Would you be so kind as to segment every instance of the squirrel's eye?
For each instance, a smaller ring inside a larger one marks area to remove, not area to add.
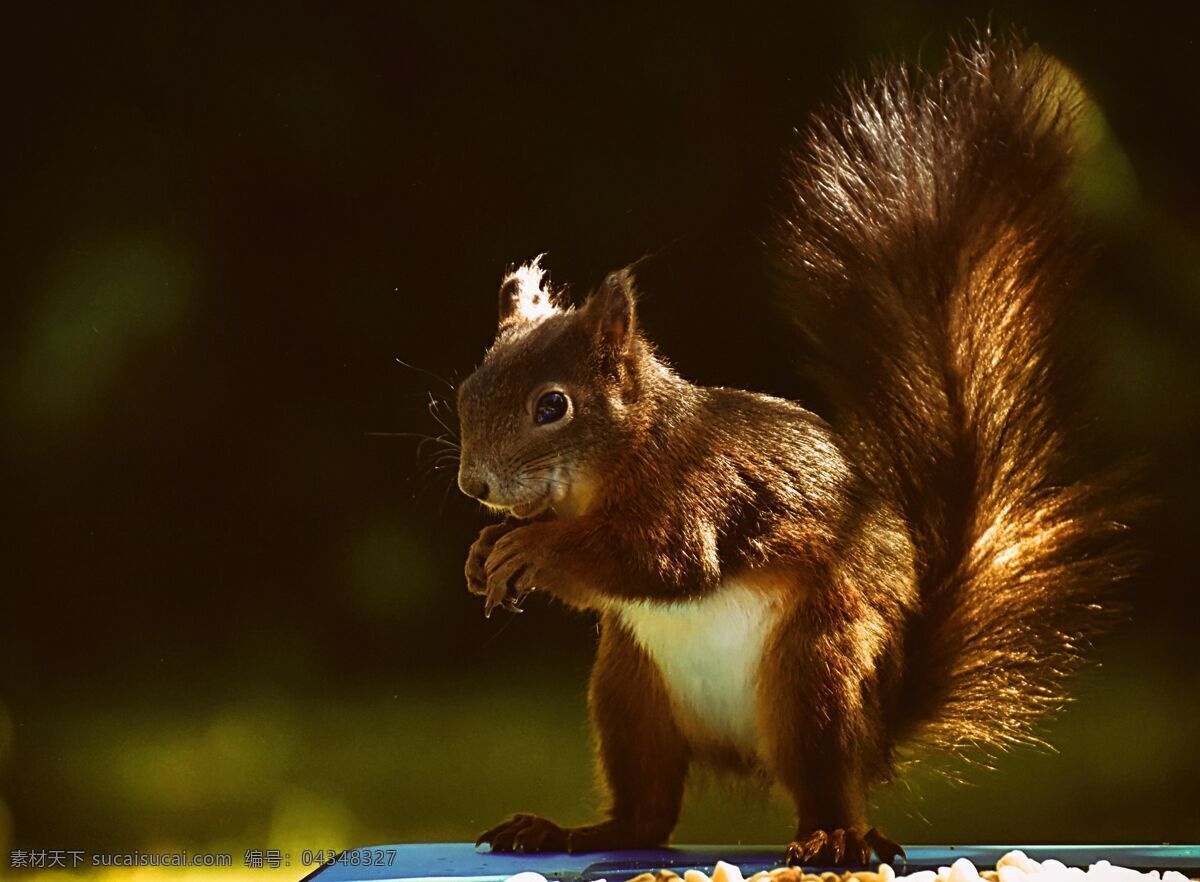
[[[564,393],[557,391],[551,391],[539,396],[534,409],[534,420],[537,425],[545,425],[560,420],[565,414],[568,407],[568,399]]]

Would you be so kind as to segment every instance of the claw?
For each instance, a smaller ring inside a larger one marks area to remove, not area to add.
[[[828,853],[830,843],[828,830],[817,829],[813,831],[802,841],[794,841],[790,843],[787,850],[786,859],[789,866],[822,865],[829,863],[822,857]]]
[[[511,596],[505,599],[501,605],[501,608],[508,612],[516,614],[521,614],[525,611],[521,605],[524,602],[526,595],[519,596]]]
[[[846,831],[840,828],[832,831],[829,836],[828,848],[830,864],[837,866],[842,866],[846,851]]]
[[[485,618],[490,618],[491,612],[498,608],[503,608],[513,612],[521,612],[517,605],[524,599],[524,594],[517,595],[513,593],[513,584],[526,570],[526,566],[520,566],[500,581],[493,575],[492,584],[499,583],[499,587],[490,587],[485,602]]]

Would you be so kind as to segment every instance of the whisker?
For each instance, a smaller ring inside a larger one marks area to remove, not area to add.
[[[363,433],[370,437],[401,438],[417,439],[414,465],[405,478],[406,485],[410,487],[414,498],[423,495],[439,484],[444,485],[438,512],[444,511],[451,489],[456,486],[455,476],[461,454],[457,424],[457,410],[455,398],[457,390],[457,376],[452,380],[426,368],[411,363],[400,357],[394,357],[395,363],[402,367],[435,380],[446,392],[425,391],[420,393],[426,400],[425,409],[438,427],[440,434],[402,431],[393,432],[375,431]]]
[[[393,360],[398,364],[413,371],[418,372],[438,381],[443,384],[452,392],[456,391],[456,387],[451,381],[428,369],[416,366],[397,357]]]
[[[431,392],[429,398],[428,412],[449,435],[457,439],[458,434],[442,417],[438,411],[439,404],[449,407],[445,402],[435,398]]]
[[[518,473],[532,472],[552,465],[556,467],[561,463],[562,455],[561,451],[555,451],[539,455],[523,461],[514,456],[507,461],[506,466],[509,470]]]
[[[410,477],[410,481],[414,487],[413,497],[426,493],[437,483],[441,483],[443,478],[448,476],[448,463],[428,462],[425,466],[414,471]],[[445,480],[445,486],[443,496],[443,506],[450,487],[454,484],[453,480]]]
[[[445,506],[447,502],[450,490],[455,483],[451,481],[447,481],[438,510],[439,518],[444,512]]]
[[[510,615],[484,642],[480,648],[486,648],[495,640],[517,619],[517,615]]]
[[[427,438],[418,444],[417,449],[418,455],[424,455],[426,445],[432,443],[440,445],[440,449],[436,450],[436,454],[448,453],[452,453],[456,455],[460,454],[460,448],[456,443],[450,442],[440,438],[436,439],[432,438]]]
[[[422,443],[440,443],[444,445],[450,446],[457,450],[460,446],[454,441],[447,438],[444,434],[439,436],[432,436],[424,433],[412,432],[397,432],[365,431],[364,435],[370,437],[389,437],[418,438],[422,439]]]

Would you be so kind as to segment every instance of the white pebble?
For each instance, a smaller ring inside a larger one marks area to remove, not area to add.
[[[979,878],[978,872],[972,862],[965,858],[960,858],[953,863],[950,869],[948,876],[950,882],[978,882]]]
[[[1141,882],[1150,878],[1148,874],[1144,874],[1132,869],[1115,866],[1110,866],[1097,878],[1111,882]]]
[[[1107,860],[1096,861],[1086,872],[1050,858],[1039,864],[1020,851],[1013,851],[1004,855],[997,864],[996,875],[986,878],[998,878],[999,882],[1191,882],[1186,876],[1176,871],[1142,873],[1128,868],[1114,866]],[[925,871],[897,877],[891,865],[879,864],[877,882],[985,882],[969,859],[961,858],[950,867],[941,867],[937,872]],[[769,882],[770,873],[760,872],[746,880],[738,866],[720,860],[715,867],[711,878],[699,870],[686,870],[683,875],[683,882]],[[547,877],[535,872],[523,872],[507,878],[506,882],[548,882]]]
[[[1024,873],[1029,874],[1039,872],[1041,868],[1039,863],[1031,859],[1023,852],[1019,850],[1014,850],[1004,855],[997,864],[998,871],[1005,866],[1015,866]]]

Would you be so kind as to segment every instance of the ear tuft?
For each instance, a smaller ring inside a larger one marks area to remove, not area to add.
[[[592,317],[598,341],[605,348],[611,351],[622,351],[627,348],[633,335],[635,323],[635,292],[631,273],[626,269],[610,273],[600,287],[589,300],[588,310]]]
[[[518,324],[540,320],[561,311],[554,303],[554,294],[546,278],[547,272],[541,267],[542,254],[511,272],[503,279],[499,295],[499,330]]]

